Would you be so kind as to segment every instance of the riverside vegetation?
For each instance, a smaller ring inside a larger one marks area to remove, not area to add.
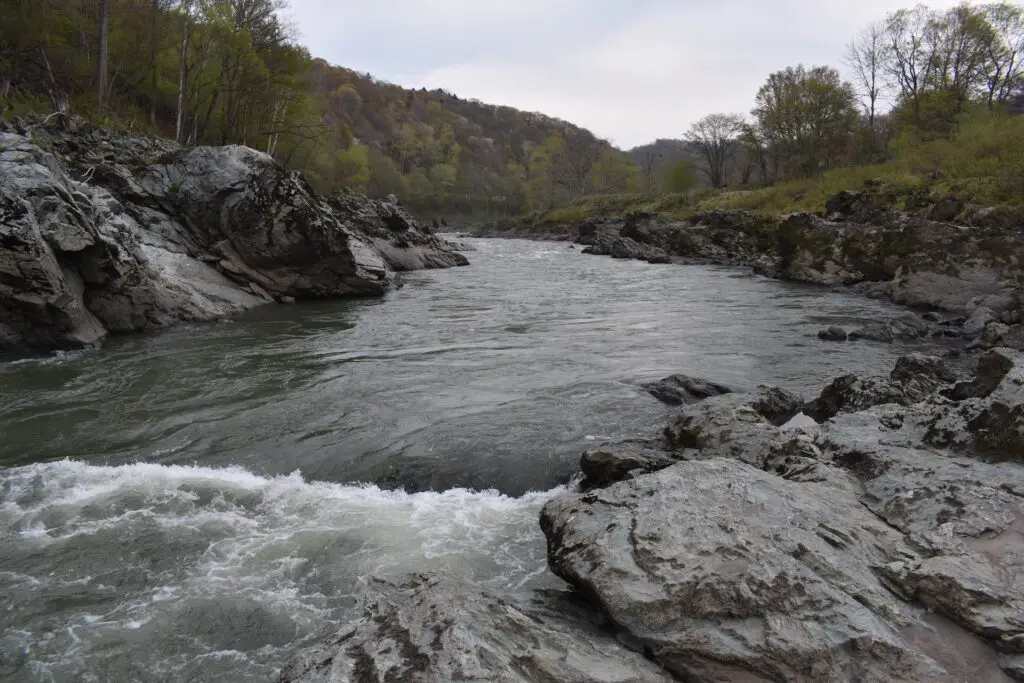
[[[697,122],[675,151],[695,158],[659,167],[656,154],[629,166],[624,155],[569,124],[501,109],[507,138],[474,127],[470,113],[487,108],[440,93],[407,93],[318,63],[290,42],[270,0],[132,3],[102,0],[93,14],[70,2],[6,4],[4,61],[13,76],[5,88],[10,117],[0,135],[0,343],[20,351],[84,346],[115,332],[153,329],[184,320],[214,320],[265,301],[386,293],[400,270],[463,265],[467,259],[398,204],[342,189],[400,190],[420,209],[470,212],[474,191],[455,192],[456,183],[482,178],[485,211],[527,210],[527,216],[490,226],[483,235],[573,238],[591,253],[659,263],[700,261],[745,266],[772,277],[853,290],[907,306],[905,314],[853,330],[827,328],[814,343],[883,343],[927,339],[947,343],[946,357],[909,352],[884,376],[841,375],[811,397],[773,386],[737,393],[715,379],[675,375],[648,387],[651,395],[678,410],[660,434],[596,446],[581,456],[578,477],[544,506],[540,516],[550,570],[572,589],[505,593],[444,572],[369,583],[362,615],[281,668],[282,682],[354,680],[925,682],[1024,680],[1024,244],[1020,200],[1024,179],[1024,130],[1017,114],[1024,52],[1021,9],[1008,4],[897,11],[856,38],[849,51],[859,88],[828,67],[795,67],[772,75],[757,96],[753,121],[717,113]],[[111,125],[150,127],[178,140],[96,127],[73,114],[91,107]],[[687,190],[662,196],[591,193],[645,186]],[[42,94],[57,111],[44,119],[23,115]],[[309,130],[328,130],[333,145],[311,145]],[[706,187],[689,190],[697,170]]]

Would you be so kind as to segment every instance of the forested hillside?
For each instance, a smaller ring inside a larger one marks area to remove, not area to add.
[[[692,123],[679,140],[661,140],[628,152],[640,172],[644,193],[583,198],[553,212],[547,218],[561,222],[596,212],[619,213],[638,208],[683,214],[699,209],[729,207],[773,211],[821,209],[828,194],[884,179],[894,200],[923,207],[1001,206],[1024,217],[1024,36],[1024,9],[1018,4],[1003,2],[990,4],[961,4],[943,11],[919,5],[882,16],[850,37],[842,64],[789,67],[769,75],[752,98],[750,112],[717,112]]]
[[[5,115],[62,113],[79,114],[110,125],[149,130],[190,145],[241,143],[269,152],[288,167],[303,171],[317,190],[326,191],[346,186],[376,195],[395,193],[414,208],[442,214],[465,213],[500,215],[547,208],[592,193],[639,190],[639,174],[623,153],[576,126],[541,115],[465,100],[444,91],[413,91],[312,58],[281,18],[287,0],[4,0],[0,5],[0,103]]]

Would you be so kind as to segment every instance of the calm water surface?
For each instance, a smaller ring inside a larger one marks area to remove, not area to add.
[[[404,288],[381,300],[268,307],[231,321],[115,340],[98,350],[0,364],[0,679],[20,681],[202,681],[269,680],[297,650],[331,633],[338,621],[354,616],[370,577],[398,578],[411,571],[449,568],[498,591],[557,584],[547,573],[536,513],[553,490],[567,482],[583,449],[602,440],[651,436],[673,412],[644,393],[640,384],[678,371],[745,389],[771,382],[812,395],[838,373],[887,371],[906,345],[820,343],[815,334],[825,324],[850,324],[900,312],[885,304],[817,288],[785,284],[727,268],[644,264],[583,255],[563,243],[476,241],[469,268],[411,274]]]

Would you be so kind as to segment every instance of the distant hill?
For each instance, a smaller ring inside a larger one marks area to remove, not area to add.
[[[314,58],[307,74],[310,89],[322,102],[321,108],[324,125],[335,137],[332,148],[346,147],[350,141],[366,148],[370,173],[368,188],[374,195],[394,192],[436,207],[441,198],[447,208],[471,210],[481,208],[506,212],[520,212],[530,200],[524,194],[532,165],[539,163],[537,150],[555,136],[583,148],[594,161],[617,150],[582,127],[545,115],[463,98],[444,90],[412,90]],[[551,180],[556,185],[562,180],[555,175]]]
[[[637,174],[622,153],[584,129],[544,115],[463,99],[444,91],[409,90],[318,59],[291,40],[279,17],[286,0],[91,1],[49,0],[45,2],[0,2],[0,116],[60,111],[83,115],[107,126],[149,131],[190,145],[240,143],[268,152],[289,168],[300,170],[321,193],[346,187],[376,195],[395,193],[409,206],[437,215],[474,214],[486,216],[542,210],[593,192],[619,192],[637,189]]]

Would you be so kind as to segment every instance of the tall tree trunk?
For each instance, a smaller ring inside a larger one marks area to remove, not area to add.
[[[180,46],[179,74],[177,100],[176,125],[175,140],[180,143],[182,139],[185,111],[185,94],[187,85],[188,55],[188,50],[191,28],[191,0],[187,0],[183,6],[182,11],[184,16],[183,21],[182,39]]]
[[[99,19],[100,27],[100,33],[98,67],[97,76],[98,100],[99,106],[101,111],[105,111],[107,104],[107,60],[108,46],[109,0],[100,0],[100,15]]]
[[[156,103],[158,86],[156,37],[152,35],[150,47],[150,84],[149,101],[150,109],[149,113],[151,126],[156,124]]]

